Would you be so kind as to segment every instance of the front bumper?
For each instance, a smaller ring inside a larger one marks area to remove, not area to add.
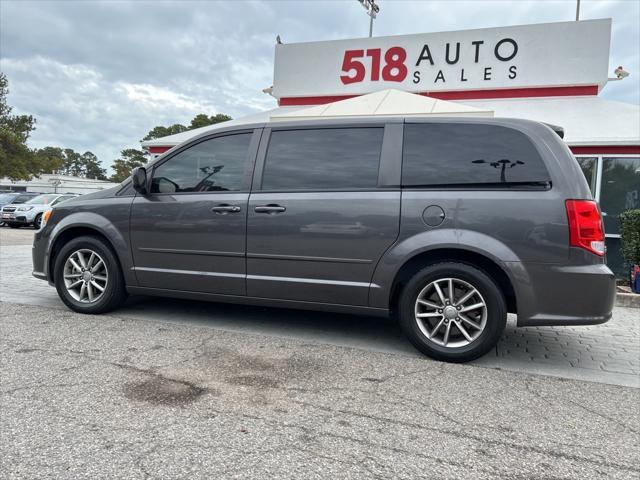
[[[585,265],[520,264],[522,269],[518,276],[526,282],[520,282],[517,294],[518,298],[518,326],[591,325],[604,323],[611,319],[615,296],[615,275],[605,264]]]
[[[32,275],[36,278],[42,280],[47,280],[47,275],[43,272],[39,272],[34,270],[33,272],[32,270]]]
[[[6,223],[12,224],[29,225],[33,223],[35,216],[26,214],[25,212],[15,212],[7,213],[3,212],[0,216],[0,221]]]
[[[34,239],[32,247],[32,260],[33,268],[32,275],[37,278],[43,280],[47,280],[51,285],[53,280],[49,277],[48,260],[48,256],[49,252],[48,247],[48,237],[43,230],[38,230],[34,236]]]

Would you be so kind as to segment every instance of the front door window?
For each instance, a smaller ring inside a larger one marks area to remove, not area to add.
[[[179,153],[155,169],[150,193],[169,193],[230,192],[242,190],[247,166],[247,155],[252,134],[246,133],[215,138],[201,142]]]

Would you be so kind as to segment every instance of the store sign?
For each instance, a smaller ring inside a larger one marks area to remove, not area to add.
[[[277,98],[363,94],[388,88],[417,92],[590,85],[604,86],[607,81],[611,24],[611,19],[595,20],[423,34],[292,44],[277,44],[275,53],[274,94]]]

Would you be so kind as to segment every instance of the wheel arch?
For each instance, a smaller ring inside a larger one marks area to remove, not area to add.
[[[101,239],[112,251],[121,269],[126,284],[135,283],[135,279],[129,278],[133,275],[131,268],[130,250],[126,241],[119,230],[105,218],[99,215],[92,214],[90,218],[74,219],[74,215],[67,216],[56,226],[52,232],[46,259],[47,275],[48,282],[53,282],[53,271],[56,256],[68,241],[81,236],[92,236]]]
[[[513,283],[506,271],[494,260],[480,253],[460,248],[439,248],[418,253],[406,260],[399,269],[394,277],[390,290],[389,301],[389,310],[395,310],[403,287],[414,274],[427,266],[447,261],[469,264],[482,270],[494,280],[503,293],[509,313],[517,313],[517,298]]]
[[[122,265],[115,249],[109,239],[99,230],[91,227],[83,226],[75,226],[65,229],[56,236],[52,243],[48,263],[48,274],[51,280],[53,280],[53,269],[55,262],[57,256],[65,244],[74,239],[83,236],[90,236],[100,238],[112,251],[122,268]]]

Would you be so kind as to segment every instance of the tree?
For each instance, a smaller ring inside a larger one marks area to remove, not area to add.
[[[4,73],[0,73],[0,178],[7,177],[13,180],[29,180],[35,175],[43,172],[44,166],[39,158],[26,144],[31,132],[35,129],[35,119],[29,115],[11,115],[12,107],[7,104],[8,88],[8,79]]]
[[[43,167],[43,173],[54,173],[101,180],[107,180],[106,171],[101,165],[96,155],[89,151],[81,154],[69,148],[65,149],[57,147],[46,147],[35,151],[35,155],[39,157]]]
[[[54,173],[60,171],[63,167],[65,163],[65,156],[62,148],[56,147],[45,147],[35,151],[35,153],[39,158],[43,165],[44,173]]]
[[[180,124],[175,124],[168,127],[161,126],[157,126],[152,129],[142,140],[143,141],[150,140],[183,132],[189,129],[185,126]]]
[[[131,175],[131,171],[135,168],[146,164],[148,160],[144,151],[143,151],[132,148],[121,150],[121,158],[114,160],[113,166],[114,174],[110,177],[110,181],[119,183],[125,180]]]
[[[64,152],[65,161],[61,173],[65,175],[76,176],[82,176],[82,166],[81,155],[73,150],[74,149],[66,148],[65,147]]]
[[[218,114],[210,116],[202,113],[195,116],[191,121],[188,127],[181,124],[175,124],[168,127],[162,126],[157,126],[150,130],[146,136],[141,141],[145,141],[163,137],[206,126],[230,120],[233,119],[229,116],[224,114]]]
[[[191,121],[189,128],[189,130],[215,124],[226,121],[231,120],[230,116],[223,114],[218,114],[211,116],[202,113],[195,116]]]
[[[106,173],[106,169],[102,168],[100,163],[96,155],[89,151],[88,151],[81,155],[81,161],[83,168],[83,176],[86,178],[90,178],[100,180],[107,180]]]

